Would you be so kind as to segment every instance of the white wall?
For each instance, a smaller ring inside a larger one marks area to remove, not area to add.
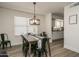
[[[52,23],[52,14],[50,13],[46,15],[45,18],[45,30],[49,38],[51,38],[50,41],[51,43],[52,41],[52,29],[51,31]]]
[[[70,5],[68,6],[66,6],[64,12],[64,48],[66,48],[74,51],[79,52],[79,5],[74,7],[70,7]],[[77,13],[77,24],[71,24],[73,25],[69,24],[69,16],[74,15],[76,15]]]
[[[33,15],[28,13],[25,13],[13,10],[2,8],[0,8],[0,33],[5,33],[6,32],[8,34],[9,38],[10,41],[11,39],[12,45],[15,45],[23,43],[22,42],[21,38],[14,35],[14,16],[18,16],[30,18],[34,16]],[[38,15],[38,17],[40,20],[40,24],[38,28],[39,30],[38,31],[39,33],[43,31],[44,31],[44,22],[43,24],[44,20],[44,16]]]

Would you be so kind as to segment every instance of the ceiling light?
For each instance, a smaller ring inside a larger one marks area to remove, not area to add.
[[[33,2],[34,8],[34,15],[32,19],[30,19],[30,24],[33,25],[40,25],[40,19],[38,19],[36,18],[35,9],[36,2]]]

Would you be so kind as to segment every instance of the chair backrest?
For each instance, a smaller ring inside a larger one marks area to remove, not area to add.
[[[41,42],[41,48],[44,49],[46,48],[46,43],[48,39],[47,37],[46,39],[47,35],[46,32],[43,32],[39,35],[44,37],[46,37],[41,40],[42,44]]]
[[[42,49],[45,49],[46,47],[47,38],[43,38],[42,41]]]
[[[23,45],[27,45],[25,46],[29,45],[29,43],[27,39],[22,35],[21,35],[23,43]]]
[[[40,32],[40,36],[47,37],[47,36],[46,32],[42,32],[41,34]]]
[[[4,41],[4,34],[0,34],[1,40],[2,41]]]
[[[42,33],[44,37],[48,37],[47,36],[46,32],[44,32]]]
[[[6,33],[2,33],[1,35],[0,33],[1,40],[4,41],[8,39],[8,35]]]

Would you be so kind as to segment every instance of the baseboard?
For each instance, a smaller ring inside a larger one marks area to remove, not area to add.
[[[53,41],[64,40],[64,38],[59,38],[57,39],[52,39],[52,43]]]
[[[79,49],[74,48],[69,46],[70,45],[64,45],[64,48],[71,50],[75,52],[79,53]]]
[[[12,46],[21,45],[23,43],[14,43],[16,44],[12,44]]]
[[[60,40],[65,38],[58,38],[56,39],[51,39],[54,40]]]

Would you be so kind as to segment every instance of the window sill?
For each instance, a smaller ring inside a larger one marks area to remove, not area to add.
[[[15,37],[20,37],[20,35],[15,35]]]

